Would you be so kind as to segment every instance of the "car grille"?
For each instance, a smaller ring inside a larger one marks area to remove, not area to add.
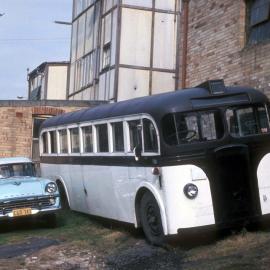
[[[3,214],[1,215],[7,214],[11,212],[15,209],[26,208],[38,209],[39,210],[49,208],[52,206],[50,199],[52,199],[52,197],[44,197],[40,198],[31,198],[18,200],[14,200],[3,202],[0,203],[0,215]]]

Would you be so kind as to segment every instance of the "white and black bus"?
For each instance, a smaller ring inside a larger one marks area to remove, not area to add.
[[[265,95],[253,89],[242,87],[225,87],[222,81],[210,81],[199,87],[109,104],[66,114],[49,119],[44,122],[40,133],[41,167],[43,176],[50,177],[58,183],[66,193],[70,207],[73,210],[107,218],[135,224],[136,228],[141,226],[151,243],[160,243],[166,235],[176,234],[182,229],[210,225],[224,225],[229,226],[234,223],[249,221],[270,213],[270,145],[269,102]]]

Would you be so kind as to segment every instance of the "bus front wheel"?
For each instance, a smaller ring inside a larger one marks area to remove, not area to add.
[[[158,205],[155,198],[154,197],[150,192],[146,192],[143,196],[141,200],[140,207],[140,213],[141,221],[144,233],[149,242],[154,245],[159,245],[163,244],[164,240],[164,233],[162,223],[159,206]]]

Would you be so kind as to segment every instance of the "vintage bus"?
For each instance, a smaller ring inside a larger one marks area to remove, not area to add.
[[[263,93],[247,87],[225,87],[223,81],[210,81],[195,88],[182,90],[110,104],[103,105],[54,117],[45,121],[41,129],[40,137],[41,167],[42,175],[57,181],[61,190],[65,191],[71,209],[93,215],[130,223],[143,228],[146,236],[151,243],[160,244],[166,235],[178,234],[183,229],[209,225],[222,226],[230,226],[237,223],[242,224],[270,213],[270,146],[269,101]]]

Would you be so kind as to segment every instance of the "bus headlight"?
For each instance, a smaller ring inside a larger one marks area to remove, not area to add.
[[[52,182],[51,182],[47,184],[45,188],[45,191],[49,193],[55,193],[57,191],[57,187],[56,183]]]
[[[191,199],[195,199],[197,197],[198,193],[198,187],[196,185],[192,184],[187,184],[184,188],[184,193],[187,198]]]

